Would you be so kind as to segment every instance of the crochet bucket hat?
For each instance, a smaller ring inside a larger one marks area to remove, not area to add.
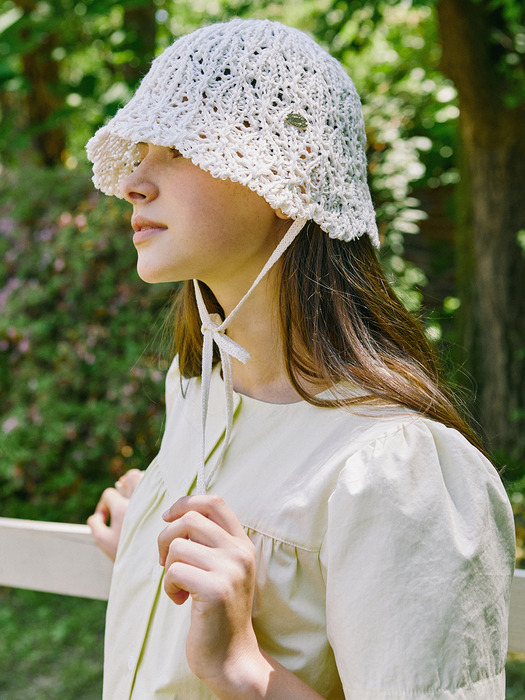
[[[207,26],[177,40],[156,59],[132,99],[87,143],[87,154],[93,165],[94,185],[106,194],[120,196],[119,185],[140,159],[136,143],[148,142],[161,146],[175,147],[181,154],[216,177],[235,181],[247,186],[266,199],[270,206],[293,218],[312,219],[332,237],[348,241],[367,233],[377,247],[378,235],[367,179],[365,147],[366,140],[360,100],[353,83],[340,64],[303,32],[272,21],[235,19],[225,23]]]
[[[303,32],[269,20],[234,20],[205,27],[177,40],[156,59],[131,100],[89,140],[86,149],[93,166],[93,184],[106,194],[120,196],[120,184],[141,162],[137,144],[144,142],[177,149],[181,155],[215,177],[240,182],[264,198],[270,206],[294,220],[248,292],[225,320],[208,313],[197,280],[193,284],[203,332],[202,385],[202,444],[196,491],[204,493],[230,442],[233,408],[232,356],[245,364],[251,355],[226,335],[227,327],[263,277],[310,219],[316,222],[330,237],[349,241],[367,233],[375,246],[379,245],[375,216],[368,185],[365,149],[366,140],[360,100],[353,83],[339,63]],[[205,468],[205,431],[214,342],[219,348],[225,387],[227,426],[221,454],[206,479]]]

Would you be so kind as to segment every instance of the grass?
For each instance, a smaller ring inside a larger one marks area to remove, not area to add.
[[[100,700],[102,692],[103,640],[105,607],[106,603],[102,602],[29,591],[0,588],[0,700]],[[507,700],[525,700],[525,655],[509,655],[507,666]]]
[[[103,638],[106,602],[96,601],[22,590],[0,589],[0,700],[100,700],[102,693]]]
[[[506,668],[507,681],[506,700],[525,700],[525,654],[509,654],[507,661]]]

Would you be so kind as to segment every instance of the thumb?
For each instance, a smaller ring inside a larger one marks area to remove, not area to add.
[[[102,512],[99,510],[94,513],[87,519],[87,523],[91,529],[93,536],[97,540],[103,536],[105,531],[109,529],[105,522],[105,518]]]
[[[87,523],[91,529],[94,541],[99,548],[113,561],[115,560],[118,541],[118,536],[107,526],[103,517],[100,513],[95,513],[88,518]]]

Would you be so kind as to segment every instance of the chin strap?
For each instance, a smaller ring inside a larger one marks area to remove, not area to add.
[[[262,279],[293,241],[306,223],[308,219],[296,219],[277,246],[250,288],[241,300],[223,322],[218,314],[209,314],[207,309],[197,280],[193,280],[196,300],[201,321],[201,331],[203,335],[202,360],[201,416],[202,428],[201,456],[197,478],[197,494],[205,494],[208,486],[221,463],[230,441],[233,421],[233,384],[231,358],[235,358],[244,364],[249,360],[251,354],[226,335],[226,329]],[[205,465],[206,453],[205,436],[211,379],[214,341],[218,345],[221,361],[225,391],[226,413],[227,422],[225,435],[221,451],[217,461],[206,479],[205,474]]]

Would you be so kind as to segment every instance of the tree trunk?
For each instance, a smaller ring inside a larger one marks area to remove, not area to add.
[[[518,243],[518,231],[525,229],[525,104],[509,109],[504,102],[504,79],[497,71],[490,57],[488,2],[475,3],[470,0],[440,0],[437,5],[443,51],[443,70],[454,82],[458,92],[461,114],[460,121],[463,155],[463,187],[468,191],[467,213],[457,231],[459,293],[464,311],[469,317],[462,329],[462,338],[469,357],[469,368],[477,385],[477,412],[489,447],[518,458],[525,446],[525,256]]]
[[[29,85],[29,89],[25,100],[26,106],[27,127],[32,136],[33,144],[36,152],[40,157],[44,165],[51,166],[60,164],[65,145],[65,131],[63,125],[53,123],[53,116],[63,104],[63,99],[58,90],[59,82],[59,73],[58,62],[51,57],[52,51],[58,44],[56,35],[50,31],[40,43],[23,54],[23,69]],[[36,4],[35,0],[15,0],[15,4],[23,10],[26,16],[35,10]]]
[[[124,5],[124,13],[123,28],[126,34],[125,47],[133,52],[133,59],[123,65],[123,73],[128,84],[133,85],[139,81],[149,69],[151,61],[154,57],[156,36],[156,22],[155,17],[156,5],[150,0],[136,0],[136,2],[129,2]]]

